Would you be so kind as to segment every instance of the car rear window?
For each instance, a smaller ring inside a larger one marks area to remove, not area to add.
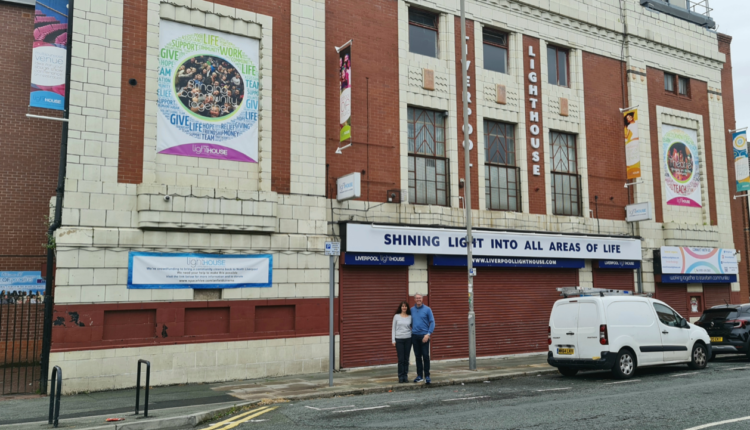
[[[579,309],[578,303],[574,302],[570,302],[566,303],[562,303],[553,308],[552,317],[553,327],[559,329],[566,329],[577,328],[578,309]]]
[[[713,309],[705,311],[698,322],[708,322],[716,320],[729,320],[738,318],[738,313],[737,309],[727,308],[729,309]]]

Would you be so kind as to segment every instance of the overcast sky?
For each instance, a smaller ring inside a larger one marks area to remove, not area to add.
[[[734,37],[731,44],[732,52],[734,93],[737,127],[741,128],[750,126],[750,101],[744,98],[750,91],[750,51],[750,25],[748,25],[748,16],[750,12],[750,0],[710,0],[710,6],[714,9],[711,14],[718,26],[717,31]]]

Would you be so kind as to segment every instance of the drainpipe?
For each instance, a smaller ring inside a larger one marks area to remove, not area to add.
[[[67,120],[63,122],[60,151],[54,215],[53,220],[48,229],[48,234],[44,304],[44,319],[41,364],[41,371],[40,390],[42,394],[47,394],[48,377],[50,365],[50,358],[52,334],[53,300],[54,261],[55,251],[51,246],[54,242],[55,231],[62,226],[62,212],[67,162],[68,133],[69,127],[67,119],[69,119],[71,60],[72,60],[73,22],[74,0],[69,0],[68,13],[68,27],[65,80],[65,88],[63,118]]]

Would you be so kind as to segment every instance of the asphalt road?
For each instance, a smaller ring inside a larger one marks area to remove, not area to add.
[[[704,428],[725,430],[750,429],[750,363],[745,357],[718,358],[702,371],[690,371],[686,365],[639,369],[634,378],[623,382],[613,379],[608,372],[585,372],[571,378],[555,374],[515,378],[478,384],[438,387],[428,389],[277,404],[239,418],[223,418],[233,420],[224,425],[213,426],[212,430],[220,430],[229,426],[239,430],[262,429],[359,429],[363,428],[448,429],[676,429],[683,430],[721,421],[742,418],[747,420]],[[204,424],[200,429],[209,428],[210,424]],[[246,418],[250,421],[234,425]],[[435,373],[433,381],[441,377]]]

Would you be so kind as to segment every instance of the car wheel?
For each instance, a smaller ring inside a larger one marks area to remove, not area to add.
[[[559,367],[558,370],[563,376],[570,377],[574,376],[577,374],[579,370],[565,367]]]
[[[691,360],[688,364],[689,367],[694,370],[703,369],[706,367],[708,360],[706,346],[700,343],[696,343],[693,348],[691,355]]]
[[[615,361],[615,364],[612,369],[612,372],[615,377],[619,379],[627,379],[633,376],[635,372],[636,366],[636,360],[634,355],[631,351],[623,349],[619,352]]]

